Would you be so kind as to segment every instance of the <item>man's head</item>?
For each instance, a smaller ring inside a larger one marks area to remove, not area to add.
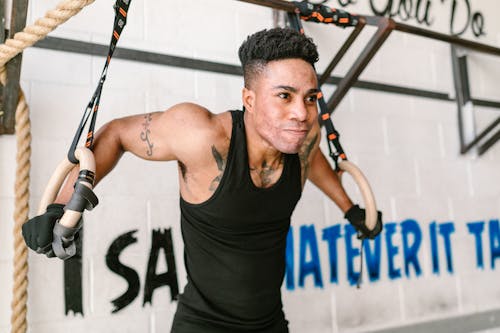
[[[276,28],[258,32],[248,37],[239,50],[239,55],[244,72],[245,87],[243,89],[243,103],[246,109],[249,128],[265,145],[285,153],[297,153],[317,118],[317,102],[318,88],[314,64],[318,59],[318,53],[316,47],[311,39],[291,29]]]
[[[249,36],[240,47],[238,53],[239,57],[244,73],[244,84],[246,88],[250,88],[253,81],[265,68],[268,62],[277,60],[290,59],[301,59],[313,66],[318,60],[318,54],[316,46],[311,39],[300,33],[292,29],[286,28],[275,28],[273,29],[260,31]]]

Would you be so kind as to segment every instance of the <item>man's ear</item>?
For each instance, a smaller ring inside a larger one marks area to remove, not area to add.
[[[255,92],[252,90],[248,88],[244,87],[242,91],[242,99],[243,105],[248,112],[253,112],[253,108],[255,99]]]

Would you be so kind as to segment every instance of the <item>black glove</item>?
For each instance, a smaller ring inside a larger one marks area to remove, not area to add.
[[[54,226],[57,220],[58,220],[64,215],[64,205],[60,204],[50,204],[44,214],[35,217],[27,221],[22,227],[22,234],[27,246],[38,253],[42,253],[49,257],[55,257],[54,253],[52,249],[53,233]]]
[[[365,209],[361,209],[358,205],[354,205],[345,213],[345,218],[353,225],[357,232],[358,239],[362,239],[367,238],[373,239],[381,232],[383,228],[382,217],[382,212],[378,211],[377,221],[375,226],[373,230],[368,229],[365,223]]]

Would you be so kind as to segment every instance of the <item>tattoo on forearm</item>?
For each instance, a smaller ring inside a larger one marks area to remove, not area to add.
[[[217,164],[217,167],[220,172],[218,176],[213,179],[209,187],[210,192],[211,191],[215,191],[217,188],[222,178],[226,165],[226,160],[220,153],[216,148],[213,144],[211,148],[212,150],[212,154]]]
[[[146,152],[147,156],[152,156],[153,154],[153,150],[154,144],[150,141],[150,137],[149,136],[151,132],[149,128],[150,125],[152,120],[152,116],[149,112],[149,114],[144,115],[144,122],[142,123],[143,129],[140,135],[141,140],[146,142],[147,146],[147,150]]]

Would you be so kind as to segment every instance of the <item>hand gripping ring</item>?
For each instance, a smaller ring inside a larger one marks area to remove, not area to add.
[[[69,202],[65,207],[65,212],[54,228],[54,239],[52,245],[55,254],[62,259],[68,258],[76,253],[76,249],[72,237],[68,238],[72,230],[74,235],[79,228],[79,222],[83,212],[85,209],[90,210],[97,205],[98,200],[93,191],[94,178],[96,166],[93,154],[91,150],[83,147],[78,147],[75,151],[74,155],[79,162],[80,168],[80,175],[75,183],[75,189]],[[67,156],[58,166],[50,178],[42,197],[38,211],[38,215],[44,214],[47,206],[54,201],[69,172],[73,169],[75,165],[69,161]]]
[[[365,220],[365,224],[368,229],[372,230],[376,227],[377,219],[378,215],[374,196],[370,186],[366,178],[359,168],[354,164],[347,160],[343,160],[338,163],[339,168],[344,171],[351,175],[361,192],[363,198],[365,209],[366,216]]]

